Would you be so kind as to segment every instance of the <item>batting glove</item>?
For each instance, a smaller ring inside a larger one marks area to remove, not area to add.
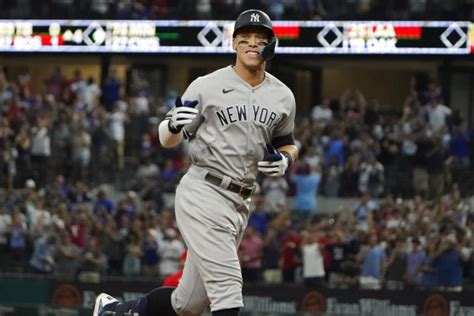
[[[198,109],[194,108],[198,103],[198,100],[190,101],[185,100],[184,106],[180,97],[178,97],[175,102],[175,106],[172,111],[168,123],[168,128],[171,133],[176,134],[180,133],[182,129],[185,125],[190,124],[197,115],[198,115],[199,111]]]
[[[258,170],[268,176],[274,177],[283,176],[287,169],[289,164],[288,162],[288,158],[276,149],[270,144],[267,144],[267,149],[268,153],[265,157],[263,161],[258,161]]]

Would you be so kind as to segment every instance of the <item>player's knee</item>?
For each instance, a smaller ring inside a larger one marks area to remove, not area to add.
[[[243,300],[242,289],[241,284],[235,283],[237,284],[229,284],[226,286],[221,286],[220,289],[223,290],[219,293],[217,291],[215,295],[212,295],[211,302],[211,310],[215,311],[216,310],[223,310],[231,308],[238,308],[243,306]]]
[[[206,310],[209,304],[208,302],[203,303],[199,304],[193,303],[195,304],[179,307],[175,307],[175,309],[178,315],[187,316],[198,316],[203,314]]]
[[[178,287],[172,295],[172,304],[174,309],[178,315],[188,316],[201,315],[206,310],[209,305],[209,301],[205,292],[200,294],[196,293],[190,294],[192,295],[187,295]]]

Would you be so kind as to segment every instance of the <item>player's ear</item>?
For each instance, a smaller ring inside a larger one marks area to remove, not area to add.
[[[233,36],[232,42],[232,46],[234,51],[238,50],[237,49],[237,47],[238,43],[236,38],[234,37]]]

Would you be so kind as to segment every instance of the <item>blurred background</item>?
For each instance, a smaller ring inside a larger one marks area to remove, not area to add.
[[[96,295],[104,291],[127,301],[161,284],[176,285],[185,256],[185,246],[176,227],[173,210],[174,189],[189,164],[185,144],[175,149],[160,148],[156,126],[194,78],[235,62],[230,44],[234,18],[246,8],[264,9],[272,18],[279,43],[276,56],[266,68],[291,88],[297,100],[296,137],[301,157],[284,178],[260,178],[247,231],[239,250],[244,278],[245,315],[474,315],[474,265],[472,251],[474,239],[474,0],[277,0],[273,1],[191,0],[48,0],[0,0],[0,315],[89,315]]]

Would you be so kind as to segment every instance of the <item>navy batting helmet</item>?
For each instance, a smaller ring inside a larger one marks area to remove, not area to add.
[[[264,28],[268,32],[270,39],[270,43],[263,48],[260,52],[261,57],[265,60],[267,60],[273,57],[277,43],[272,26],[272,22],[268,15],[264,12],[259,10],[254,9],[250,9],[245,11],[240,14],[236,20],[234,28],[233,37],[234,37],[244,28],[250,26],[256,26]]]

